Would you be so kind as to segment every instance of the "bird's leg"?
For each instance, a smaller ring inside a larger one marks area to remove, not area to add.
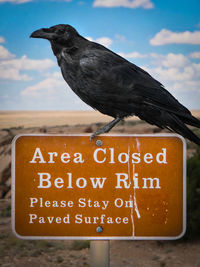
[[[93,133],[90,137],[90,141],[96,136],[100,134],[109,132],[117,123],[123,119],[123,118],[118,117],[116,118],[109,123],[107,124],[102,128]]]

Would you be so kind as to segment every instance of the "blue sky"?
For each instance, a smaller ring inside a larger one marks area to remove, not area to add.
[[[200,0],[176,0],[170,1],[148,0],[71,0],[0,0],[0,110],[82,110],[89,109],[71,90],[63,80],[48,41],[40,39],[29,39],[30,32],[43,27],[47,27],[62,23],[71,25],[76,28],[79,33],[85,37],[102,44],[148,71],[154,77],[158,80],[182,103],[190,109],[200,109]]]

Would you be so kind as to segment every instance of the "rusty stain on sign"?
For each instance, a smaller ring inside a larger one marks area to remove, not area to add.
[[[20,135],[14,139],[12,149],[12,227],[14,232],[18,237],[28,239],[48,238],[55,239],[176,239],[183,235],[186,227],[185,219],[186,215],[185,204],[186,187],[185,182],[185,156],[186,151],[184,139],[178,135],[170,134],[162,135],[104,135],[90,143],[88,135]]]

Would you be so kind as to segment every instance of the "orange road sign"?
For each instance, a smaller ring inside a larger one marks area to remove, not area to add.
[[[12,146],[12,227],[15,234],[20,238],[31,239],[49,238],[54,239],[166,239],[178,239],[184,234],[186,226],[186,162],[186,147],[184,139],[180,135],[168,134],[161,135],[103,135],[90,142],[88,135],[20,135],[15,137]]]

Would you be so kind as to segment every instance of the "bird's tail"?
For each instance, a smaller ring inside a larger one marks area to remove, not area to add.
[[[193,133],[184,123],[200,128],[200,121],[191,115],[191,117],[185,118],[180,118],[173,114],[169,114],[168,112],[169,118],[168,123],[168,127],[172,129],[172,130],[186,138],[200,146],[200,138]]]
[[[191,115],[192,116],[182,118],[182,121],[187,124],[195,127],[200,128],[200,120]]]

